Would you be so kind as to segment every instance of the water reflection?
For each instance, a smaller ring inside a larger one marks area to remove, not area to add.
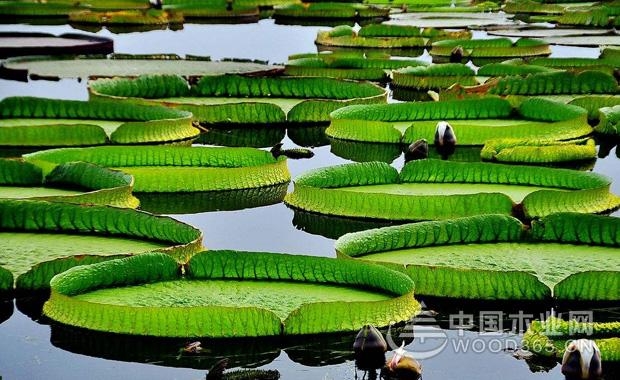
[[[1,324],[7,320],[12,316],[14,308],[13,299],[8,297],[4,298],[4,296],[0,294],[0,324]]]
[[[405,222],[371,220],[365,219],[361,219],[333,216],[309,212],[297,209],[293,209],[294,213],[292,224],[299,230],[315,235],[319,235],[332,239],[336,239],[347,233],[360,231],[373,228],[385,227],[398,224],[407,223]]]
[[[325,136],[325,131],[328,125],[312,125],[298,124],[289,126],[287,130],[287,135],[290,140],[296,144],[305,147],[316,147],[329,145],[329,139]]]
[[[140,209],[159,214],[193,214],[202,212],[240,210],[247,208],[251,208],[275,204],[279,203],[283,200],[288,188],[288,183],[271,186],[238,190],[199,192],[177,193],[135,193],[136,197],[140,200]]]
[[[353,359],[353,342],[357,332],[288,337],[272,337],[233,339],[195,339],[201,342],[202,351],[195,353],[188,353],[183,350],[189,341],[183,338],[163,338],[104,333],[59,324],[51,322],[51,342],[54,346],[70,352],[112,360],[153,364],[161,366],[201,369],[210,369],[217,361],[228,358],[230,367],[256,368],[271,363],[284,351],[293,362],[301,365],[315,367],[340,364]],[[409,345],[413,340],[413,336],[397,340]],[[403,327],[393,327],[392,331],[401,331]],[[383,328],[381,333],[386,334],[388,328]]]
[[[270,147],[283,140],[285,136],[285,128],[273,127],[267,126],[259,127],[244,126],[237,128],[215,127],[203,127],[203,131],[195,142],[200,144],[239,147],[254,147],[259,148],[266,147]]]

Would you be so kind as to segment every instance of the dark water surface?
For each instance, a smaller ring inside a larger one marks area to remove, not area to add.
[[[50,325],[40,317],[41,300],[21,299],[0,303],[0,379],[201,379],[218,358],[229,357],[234,368],[244,366],[279,370],[283,379],[354,379],[356,374],[350,350],[355,334],[269,339],[252,339],[236,341],[203,341],[206,352],[196,356],[178,355],[184,340],[164,339],[149,339],[90,333],[82,330]],[[553,305],[511,304],[461,304],[426,298],[427,307],[440,313],[422,320],[415,330],[417,339],[406,348],[430,357],[421,360],[424,368],[424,379],[563,379],[558,366],[550,363],[529,364],[513,357],[511,349],[519,344],[520,338],[513,327],[551,311]],[[104,29],[96,34],[114,38],[116,52],[133,54],[166,53],[205,55],[218,59],[229,57],[267,60],[271,63],[285,63],[289,54],[317,51],[313,41],[320,26],[277,26],[271,19],[252,24],[228,25],[184,25],[183,29],[114,34]],[[280,204],[236,211],[208,212],[173,216],[203,230],[205,246],[211,249],[231,249],[305,254],[334,257],[333,240],[297,229],[293,223],[293,211]],[[85,83],[72,80],[53,82],[39,81],[24,83],[0,80],[0,98],[17,95],[26,95],[72,99],[87,99]],[[479,316],[481,312],[495,312],[501,316],[503,333],[480,333],[479,320],[469,331],[455,330],[454,316]],[[347,162],[331,153],[329,146],[314,149],[315,157],[310,160],[288,161],[292,177],[310,169]],[[620,166],[614,147],[607,158],[597,160],[594,171],[613,177],[612,191],[620,195]],[[77,31],[69,26],[0,25],[0,31],[37,31],[58,34]],[[597,49],[553,47],[554,56],[597,56]],[[595,320],[620,319],[620,307],[607,305],[595,311]],[[411,336],[411,329],[392,333],[398,345],[400,337]],[[573,306],[573,311],[590,310],[587,306]],[[294,146],[290,139],[284,138],[285,148]],[[399,168],[403,165],[401,157],[393,164]],[[568,307],[560,307],[557,312],[569,312]]]

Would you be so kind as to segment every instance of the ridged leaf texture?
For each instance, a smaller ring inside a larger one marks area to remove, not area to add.
[[[481,152],[481,159],[486,160],[504,162],[533,164],[542,163],[552,163],[591,160],[596,159],[597,152],[594,140],[590,139],[576,143],[574,142],[559,142],[543,140],[503,139],[498,140],[487,140]]]
[[[507,117],[512,113],[512,108],[509,102],[504,99],[496,98],[484,98],[482,99],[453,100],[437,102],[419,102],[397,103],[382,105],[372,105],[364,106],[360,105],[345,107],[335,111],[330,115],[334,119],[358,119],[380,121],[432,120],[451,119],[455,119],[498,118]]]
[[[310,98],[345,99],[360,97],[369,97],[383,94],[382,90],[372,84],[363,84],[347,81],[343,81],[331,78],[296,78],[252,77],[236,75],[226,75],[222,76],[203,76],[192,90],[200,96],[224,96],[247,97],[261,97]]]
[[[330,188],[336,188],[346,186],[355,186],[394,183],[398,183],[398,173],[396,169],[385,163],[373,162],[367,163],[355,163],[316,169],[298,176],[295,180],[295,186]]]
[[[98,93],[122,97],[158,98],[177,97],[185,96],[189,94],[189,85],[185,79],[177,75],[142,75],[136,78],[104,78],[89,82],[90,89]]]
[[[1,267],[0,268],[0,292],[4,291],[8,291],[12,290],[14,281],[12,272],[9,271]]]
[[[442,221],[429,221],[382,228],[381,234],[365,231],[347,234],[338,239],[335,245],[337,251],[350,257],[362,256],[370,253],[418,247],[453,244],[481,243],[519,240],[524,233],[524,227],[519,220],[507,215],[494,215],[490,214]]]
[[[271,311],[260,307],[197,306],[187,307],[139,307],[108,305],[82,301],[71,297],[85,291],[112,286],[122,286],[180,279],[178,264],[164,255],[148,254],[72,269],[54,278],[52,282],[52,295],[44,307],[45,314],[61,322],[97,330],[143,335],[191,337],[195,336],[232,337],[296,334],[355,330],[368,323],[383,325],[390,323],[389,318],[399,321],[406,320],[418,310],[418,304],[413,298],[413,283],[406,276],[382,267],[350,260],[338,260],[306,256],[296,256],[255,252],[211,251],[196,255],[188,264],[187,278],[197,282],[220,279],[237,280],[275,280],[366,288],[389,294],[393,298],[381,301],[357,303],[346,312],[342,302],[321,302],[303,305],[283,321]]]
[[[425,222],[389,227],[346,234],[337,240],[336,249],[338,254],[378,262],[395,269],[406,270],[416,284],[417,293],[440,296],[491,299],[545,299],[552,295],[558,299],[597,301],[617,299],[620,280],[620,268],[611,259],[615,254],[613,248],[619,245],[616,236],[619,230],[616,218],[578,214],[561,213],[549,216],[534,224],[531,232],[517,220],[511,217],[499,215],[484,215],[443,221]],[[590,244],[591,248],[575,245],[580,243]],[[609,232],[615,237],[610,240]],[[598,249],[591,244],[602,246]]]
[[[362,136],[365,142],[394,143],[400,143],[402,134],[389,123],[378,121],[355,120],[339,119],[333,119],[329,127],[325,130],[325,134],[329,137],[344,140],[358,141]]]
[[[24,200],[0,200],[0,229],[14,231],[39,232],[60,231],[67,233],[91,233],[152,239],[169,242],[179,245],[187,246],[186,251],[177,252],[179,260],[186,260],[195,250],[196,245],[200,246],[203,237],[199,230],[168,217],[154,215],[129,209],[123,209],[114,207],[93,205],[89,206],[55,202]]]
[[[599,109],[605,107],[612,107],[620,104],[620,96],[602,95],[592,95],[590,96],[584,96],[575,98],[568,103],[569,104],[578,106],[587,110],[588,112],[588,120],[598,120],[600,115],[599,114]]]
[[[191,113],[166,107],[132,104],[114,99],[99,99],[86,102],[82,101],[49,99],[28,97],[10,97],[0,101],[0,118],[81,119],[93,119],[92,123],[68,124],[36,125],[6,128],[0,128],[0,137],[4,137],[9,145],[51,146],[92,145],[102,145],[109,141],[103,128],[98,125],[96,120],[124,121],[111,134],[110,138],[114,143],[128,144],[185,140],[195,138],[200,132],[191,125]]]
[[[603,134],[610,135],[620,136],[620,130],[618,127],[618,122],[620,119],[620,105],[616,105],[612,107],[605,107],[599,108],[599,124],[595,128],[596,131]]]
[[[620,219],[598,215],[588,215],[580,213],[559,213],[544,217],[532,223],[532,235],[536,240],[547,241],[558,241],[569,243],[614,246],[620,246]]]
[[[565,104],[542,98],[529,98],[519,104],[518,111],[524,118],[545,121],[564,121],[574,119],[581,117],[583,118],[586,114],[583,109],[577,106]]]
[[[461,40],[446,40],[434,42],[431,49],[430,54],[436,56],[450,56],[455,48],[459,46],[463,48],[463,56],[470,57],[509,57],[542,56],[550,55],[551,51],[548,44],[541,40],[525,38],[521,38],[513,43],[512,40],[506,37],[500,38]]]
[[[525,77],[517,76],[500,77],[488,93],[502,95],[546,95],[569,94],[617,94],[618,86],[615,79],[611,75],[597,71],[585,71],[577,73],[567,71],[565,72],[541,73],[529,75]]]
[[[491,63],[483,66],[478,69],[477,74],[479,76],[488,76],[492,77],[501,76],[513,76],[518,75],[522,76],[534,73],[554,71],[553,69],[533,64],[520,64],[498,63]]]
[[[58,118],[81,119],[118,120],[145,121],[163,119],[185,119],[191,116],[188,112],[162,107],[153,107],[114,101],[94,101],[86,102],[82,101],[51,99],[28,97],[9,97],[0,101],[0,117],[5,118]]]
[[[269,152],[252,148],[228,148],[206,147],[197,148],[179,147],[141,147],[123,147],[72,148],[44,151],[28,155],[28,160],[47,166],[79,160],[106,167],[117,168],[135,177],[135,192],[160,192],[193,191],[229,190],[259,187],[285,183],[291,179],[285,158],[275,159]]]
[[[544,321],[536,320],[531,323],[523,337],[523,342],[524,348],[538,355],[555,358],[560,358],[564,353],[567,341],[585,337],[594,340],[600,350],[602,360],[607,361],[616,362],[620,361],[620,322],[582,322],[575,320],[566,321],[555,317],[549,317]]]
[[[0,159],[0,185],[40,185],[43,180],[42,172],[40,168],[32,164],[21,159]]]

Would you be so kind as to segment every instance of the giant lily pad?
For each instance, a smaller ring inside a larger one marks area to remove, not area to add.
[[[523,138],[543,140],[559,140],[579,138],[592,133],[592,128],[588,125],[586,112],[582,108],[538,98],[526,99],[514,110],[508,100],[490,97],[490,98],[376,105],[346,107],[332,113],[332,121],[326,132],[328,137],[336,139],[356,141],[397,144],[402,142],[409,144],[423,138],[433,142],[437,121],[446,120],[452,125],[460,145],[484,145],[487,140],[502,138]],[[515,111],[521,118],[512,117]]]
[[[326,31],[319,31],[315,43],[320,46],[337,47],[364,48],[399,49],[412,48],[418,48],[425,47],[429,41],[438,40],[449,38],[454,39],[466,39],[471,38],[471,32],[465,31],[450,32],[431,28],[420,29],[419,27],[380,24],[364,26],[356,33],[352,27],[345,25],[341,25]]]
[[[552,54],[548,44],[541,40],[525,38],[521,38],[514,42],[510,38],[499,38],[468,40],[446,40],[434,42],[429,52],[433,57],[433,61],[444,62],[450,60],[454,55],[454,50],[461,47],[462,53],[462,57],[466,59],[470,58],[473,60],[484,58],[503,59],[514,57],[524,57],[547,56]]]
[[[109,38],[76,34],[64,34],[57,36],[51,34],[41,33],[30,33],[2,32],[0,35],[0,57],[3,58],[15,56],[22,56],[48,54],[107,54],[113,52],[113,41]]]
[[[126,10],[104,11],[94,11],[90,10],[70,12],[68,16],[70,23],[85,24],[110,25],[151,25],[182,24],[184,20],[183,14],[172,11],[153,9],[148,10]]]
[[[509,216],[495,215],[479,216],[435,222],[425,222],[358,232],[342,236],[335,245],[340,254],[359,257],[405,271],[416,282],[416,292],[428,295],[463,298],[536,300],[551,297],[564,300],[617,300],[620,281],[620,259],[618,255],[620,219],[609,217],[571,213],[551,215],[533,223],[531,233],[517,220]]]
[[[184,276],[180,275],[179,264],[166,255],[154,253],[72,269],[52,279],[52,295],[44,307],[44,313],[51,318],[63,323],[95,330],[127,334],[178,337],[227,337],[291,335],[355,330],[368,323],[384,326],[393,321],[405,321],[416,312],[419,306],[413,297],[413,282],[400,273],[379,266],[348,260],[266,253],[223,251],[210,251],[195,255],[188,263]]]
[[[378,86],[368,83],[360,83],[329,78],[285,77],[261,77],[234,75],[223,75],[219,76],[204,76],[191,88],[183,78],[176,76],[145,76],[134,79],[127,78],[101,79],[90,83],[91,97],[128,98],[142,103],[159,104],[191,111],[199,122],[212,124],[270,124],[287,122],[323,122],[328,120],[329,112],[350,104],[382,103],[386,101],[386,91]]]
[[[203,1],[187,0],[168,0],[163,5],[163,9],[179,13],[181,13],[185,19],[194,18],[222,19],[233,18],[258,21],[259,15],[259,6],[273,5],[266,1],[235,1],[233,5],[225,0],[211,0],[207,2]],[[274,4],[278,1],[272,1]]]
[[[387,19],[389,17],[390,7],[345,3],[347,2],[311,2],[303,4],[291,4],[274,7],[274,13],[273,17],[277,19],[353,19],[383,18]]]
[[[421,60],[407,59],[392,59],[388,56],[366,56],[360,53],[350,53],[328,52],[329,53],[311,54],[298,54],[293,56],[289,56],[289,60],[285,66],[285,74],[299,76],[325,76],[343,79],[364,80],[383,81],[387,81],[391,70],[411,66],[428,66],[427,62]]]
[[[134,105],[112,100],[85,101],[63,100],[27,97],[9,97],[0,101],[0,145],[12,147],[40,147],[102,145],[110,142],[118,144],[135,144],[181,142],[191,140],[199,134],[198,130],[191,125],[192,115],[188,112],[160,107]]]
[[[21,199],[26,198],[31,199],[50,200],[74,203],[104,204],[122,207],[134,208],[138,206],[138,201],[132,194],[134,179],[129,175],[120,172],[81,162],[74,162],[59,165],[43,179],[42,169],[20,159],[0,159],[0,198]]]
[[[606,177],[592,173],[586,173],[563,169],[523,166],[512,166],[482,163],[453,162],[430,159],[408,162],[400,173],[385,163],[374,162],[349,164],[318,169],[300,176],[295,181],[294,191],[286,196],[285,203],[294,208],[317,213],[357,218],[410,221],[434,220],[493,213],[512,214],[514,204],[521,204],[514,211],[518,213],[523,212],[526,218],[534,218],[562,211],[580,211],[594,213],[606,212],[620,207],[620,198],[609,192],[610,180]]]
[[[202,234],[197,229],[167,217],[158,216],[134,210],[107,206],[83,205],[33,200],[0,200],[0,234],[6,246],[0,254],[0,263],[16,277],[16,286],[19,290],[48,288],[50,280],[54,275],[71,267],[106,260],[106,256],[154,251],[165,252],[180,261],[185,261],[194,253],[202,248]]]
[[[556,317],[551,317],[543,321],[537,320],[531,323],[523,337],[523,341],[524,347],[535,354],[556,359],[561,360],[566,348],[566,343],[573,339],[584,337],[594,340],[600,350],[601,358],[604,361],[611,361],[616,362],[620,361],[620,322],[586,322],[574,320],[566,321]]]
[[[413,88],[417,90],[440,89],[447,88],[455,84],[469,86],[479,84],[475,77],[475,72],[468,66],[458,63],[446,63],[428,66],[408,67],[393,71],[393,85],[400,87]]]
[[[175,54],[157,55],[138,55],[114,54],[108,58],[97,56],[69,57],[40,56],[11,58],[0,62],[0,76],[11,79],[24,80],[31,78],[78,78],[127,76],[150,75],[178,75],[186,77],[191,76],[214,75],[250,73],[257,74],[279,69],[279,67],[257,62],[243,62],[230,60],[222,61],[212,61],[207,57],[187,56],[183,58]]]
[[[235,190],[255,188],[287,183],[290,179],[285,157],[276,159],[268,152],[251,148],[186,147],[154,147],[150,146],[122,147],[110,146],[108,147],[78,148],[66,148],[43,151],[25,155],[26,160],[41,166],[46,171],[64,162],[83,161],[106,167],[114,168],[133,175],[135,179],[134,192],[160,193],[181,192],[199,192],[221,190]]]
[[[575,141],[564,142],[541,140],[505,139],[501,140],[488,140],[483,148],[481,152],[481,158],[485,160],[505,162],[536,164],[540,163],[547,164],[566,163],[580,161],[595,160],[597,156],[595,143],[593,139],[586,139]]]
[[[405,25],[426,28],[460,28],[471,29],[490,28],[502,26],[504,27],[516,24],[511,15],[493,12],[489,13],[483,12],[425,12],[421,13],[417,12],[411,12],[391,15],[391,19],[385,24],[394,25]]]

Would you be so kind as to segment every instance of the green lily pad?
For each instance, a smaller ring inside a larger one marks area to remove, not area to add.
[[[447,63],[428,66],[408,67],[400,69],[394,70],[392,74],[393,78],[392,85],[400,87],[412,88],[418,90],[427,90],[431,89],[436,90],[447,88],[455,84],[466,86],[470,86],[480,84],[475,77],[475,72],[468,66],[458,63]]]
[[[30,289],[45,289],[54,275],[73,266],[87,264],[105,259],[104,256],[155,251],[165,252],[180,261],[185,261],[194,253],[202,248],[202,234],[197,229],[167,217],[162,217],[134,210],[107,206],[81,205],[33,200],[0,200],[0,233],[7,246],[0,255],[0,264],[15,275],[17,288],[21,290]]]
[[[453,50],[458,47],[462,48],[462,56],[468,58],[499,58],[546,56],[552,54],[549,45],[545,41],[526,38],[521,38],[514,42],[508,38],[493,38],[489,39],[453,40],[438,41],[433,43],[429,53],[434,57],[449,57],[453,54]]]
[[[43,78],[76,78],[130,76],[149,75],[178,75],[186,77],[192,76],[234,74],[267,72],[281,68],[256,62],[222,61],[212,61],[207,57],[186,56],[184,59],[177,55],[170,54],[162,55],[139,55],[113,54],[108,58],[95,56],[73,57],[35,56],[10,58],[0,63],[0,76],[11,79],[26,80],[30,77]]]
[[[345,79],[359,80],[388,81],[390,70],[411,66],[428,66],[427,62],[421,60],[409,59],[392,59],[388,56],[373,57],[358,53],[352,53],[329,52],[317,54],[300,54],[289,57],[289,61],[285,64],[285,74],[296,76],[324,76]]]
[[[203,18],[212,19],[241,18],[245,20],[254,20],[258,21],[259,15],[259,6],[263,6],[274,5],[283,1],[235,1],[233,6],[225,0],[211,0],[207,2],[188,0],[173,0],[164,2],[162,9],[166,10],[181,13],[185,19],[196,18],[202,19]]]
[[[196,137],[200,132],[191,125],[192,115],[188,112],[160,107],[133,105],[115,100],[82,101],[49,99],[28,97],[9,97],[0,101],[0,138],[2,146],[15,147],[41,147],[101,145],[109,143],[122,144],[164,143],[188,141]]]
[[[381,24],[364,26],[356,33],[352,27],[345,25],[338,26],[330,30],[318,32],[315,42],[318,46],[335,47],[363,48],[406,49],[425,47],[429,41],[439,40],[448,38],[453,39],[466,39],[471,38],[471,32],[467,31],[447,31],[431,28],[422,29],[418,27],[410,26]]]
[[[339,80],[334,78],[282,77],[227,75],[215,76],[204,76],[194,85],[189,85],[183,78],[176,76],[146,76],[131,78],[99,79],[90,83],[91,98],[117,98],[130,99],[135,102],[164,105],[190,111],[194,114],[194,118],[202,123],[213,124],[232,124],[275,125],[286,122],[325,122],[333,110],[352,104],[384,103],[386,99],[386,90],[373,84]]]
[[[601,356],[601,360],[616,362],[620,361],[620,322],[582,322],[575,320],[566,321],[555,317],[550,317],[543,321],[537,320],[532,322],[529,326],[523,337],[523,344],[526,349],[538,355],[553,358],[560,361],[565,351],[567,342],[579,338],[586,337],[593,340],[599,348]]]
[[[492,13],[474,12],[470,13],[466,12],[457,12],[453,13],[447,12],[425,12],[421,13],[413,12],[411,13],[404,13],[391,15],[390,21],[385,24],[394,25],[406,25],[427,28],[444,28],[448,29],[457,28],[471,29],[497,27],[502,26],[504,27],[518,24],[512,19],[512,15],[502,13],[490,12]]]
[[[620,130],[618,127],[618,122],[620,119],[620,105],[616,105],[612,107],[605,107],[599,108],[599,119],[600,123],[595,128],[596,131],[602,134],[609,135],[620,136]]]
[[[210,251],[195,255],[188,263],[185,275],[181,277],[178,263],[163,254],[147,254],[73,269],[55,277],[52,281],[52,295],[44,307],[44,313],[51,318],[63,323],[95,330],[127,334],[178,337],[227,337],[292,335],[356,330],[365,324],[387,325],[392,321],[405,321],[420,308],[413,296],[413,283],[405,276],[383,267],[353,261],[304,256],[252,252]]]
[[[489,30],[487,34],[504,37],[535,38],[540,38],[546,41],[549,38],[553,38],[560,37],[558,38],[570,37],[571,39],[577,37],[589,37],[593,39],[598,38],[597,36],[613,35],[613,30],[597,29],[588,29],[584,28],[580,29],[572,28],[555,28],[547,27],[543,28],[531,27],[526,28]]]
[[[489,97],[477,99],[453,100],[433,102],[418,102],[382,105],[352,106],[343,108],[332,113],[332,120],[326,131],[327,137],[343,140],[397,144],[402,142],[409,144],[421,139],[433,142],[437,121],[448,121],[454,130],[459,146],[484,145],[488,139],[511,138],[525,138],[541,140],[560,140],[583,137],[592,133],[592,129],[588,124],[586,112],[581,108],[539,98],[528,99],[522,102],[515,111],[507,99]],[[519,114],[521,118],[514,118],[513,113]]]
[[[134,192],[141,193],[200,192],[208,191],[249,189],[288,183],[290,178],[285,157],[275,158],[268,152],[252,148],[185,147],[160,147],[146,146],[126,147],[108,146],[106,147],[78,148],[63,148],[32,153],[24,156],[26,160],[42,167],[44,171],[50,170],[58,164],[80,160],[105,167],[113,168],[132,175],[135,179]]]
[[[618,255],[620,219],[594,215],[559,213],[534,222],[531,233],[517,220],[509,216],[489,215],[434,222],[425,222],[353,233],[340,238],[336,244],[337,253],[358,257],[405,271],[416,282],[416,291],[420,294],[448,297],[486,299],[544,299],[552,296],[564,300],[617,300],[620,280],[620,259]]]
[[[539,164],[539,163],[546,164],[581,161],[588,160],[595,160],[597,156],[597,152],[595,143],[593,139],[589,139],[565,142],[538,140],[508,139],[502,140],[488,140],[481,151],[481,158],[484,160],[516,163]]]
[[[389,18],[390,7],[356,4],[337,2],[314,2],[316,3],[294,4],[275,6],[273,17],[277,19],[351,19],[358,18],[362,19],[371,18]]]
[[[41,168],[20,159],[0,159],[0,199],[33,199],[68,202],[72,203],[105,204],[120,207],[136,208],[139,200],[132,195],[133,185],[133,179],[130,175],[81,162],[66,163],[58,166],[43,179]]]
[[[521,203],[514,212],[523,212],[526,218],[540,217],[556,212],[576,210],[593,213],[603,213],[620,207],[620,198],[609,192],[610,180],[603,176],[563,169],[523,166],[510,166],[482,163],[452,162],[428,159],[408,162],[399,174],[395,169],[384,163],[375,162],[348,164],[323,168],[307,173],[295,179],[295,190],[286,196],[285,203],[292,208],[329,215],[359,218],[405,221],[436,220],[491,213],[511,214],[516,203]]]
[[[183,14],[172,11],[155,9],[141,10],[131,10],[121,10],[95,11],[91,10],[79,11],[71,11],[68,16],[69,23],[85,24],[108,25],[155,25],[182,24],[184,20]]]

